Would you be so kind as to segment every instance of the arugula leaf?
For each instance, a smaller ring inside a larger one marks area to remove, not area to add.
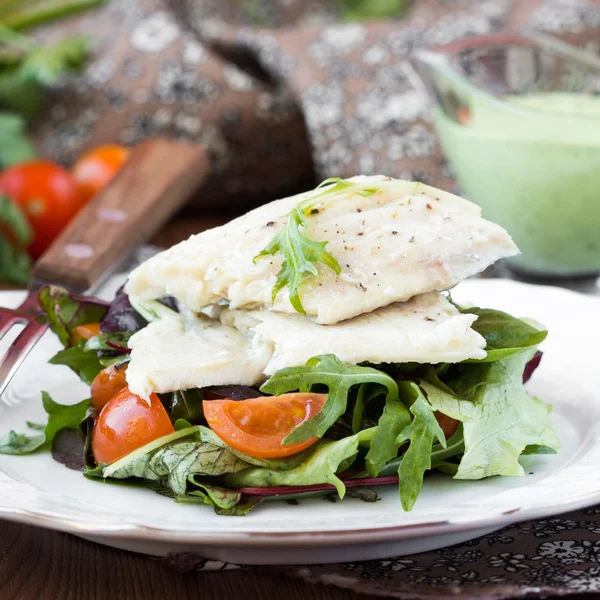
[[[411,424],[411,415],[404,403],[396,396],[388,395],[383,412],[378,422],[377,431],[365,459],[367,471],[375,478],[388,461],[397,456],[399,444],[397,442],[399,435]],[[417,385],[406,380],[397,382],[400,395],[408,398],[406,404],[410,405],[422,395]]]
[[[346,410],[349,392],[354,385],[366,383],[375,383],[384,387],[387,391],[387,397],[390,402],[398,398],[398,387],[395,381],[385,373],[369,367],[353,366],[343,364],[335,355],[329,354],[311,358],[305,366],[281,369],[260,387],[261,391],[274,395],[278,395],[296,390],[310,390],[311,386],[318,385],[326,385],[329,390],[328,398],[323,407],[316,415],[292,431],[284,440],[284,444],[289,444],[304,441],[313,437],[322,437],[335,422]]]
[[[85,351],[85,343],[63,349],[53,356],[48,362],[55,365],[62,365],[70,367],[80,378],[85,384],[91,384],[93,380],[104,367],[95,351]]]
[[[442,446],[439,442],[434,442],[431,453],[431,469],[437,469],[441,464],[445,464],[447,459],[461,455],[464,451],[464,440],[462,423],[451,438],[446,442],[446,446]],[[397,474],[398,470],[403,459],[403,455],[400,455],[387,463],[380,472],[378,477],[385,477]],[[369,475],[366,471],[356,477],[363,477]]]
[[[25,126],[25,122],[18,114],[0,111],[0,167],[5,168],[15,164],[31,160],[37,156],[35,148],[33,144],[26,135]]]
[[[297,312],[305,314],[299,295],[299,289],[306,277],[319,275],[316,265],[320,263],[330,268],[337,274],[341,274],[341,267],[336,259],[324,249],[328,242],[320,242],[312,240],[305,234],[308,226],[307,213],[318,203],[349,191],[365,196],[371,195],[377,192],[378,188],[369,187],[356,183],[337,178],[331,178],[322,182],[314,191],[324,188],[321,192],[311,196],[300,202],[297,207],[290,212],[283,230],[254,258],[254,262],[264,256],[274,255],[279,252],[284,258],[282,266],[277,275],[276,282],[272,291],[272,302],[284,287],[288,287],[290,303]]]
[[[49,448],[58,432],[66,428],[76,429],[84,417],[89,406],[89,400],[85,400],[77,404],[66,406],[55,403],[45,390],[42,394],[42,404],[48,415],[48,421],[42,433],[30,436],[25,434],[18,434],[13,430],[0,439],[0,454],[22,455]]]
[[[309,485],[328,483],[335,487],[341,499],[345,494],[345,484],[337,477],[336,473],[349,468],[358,452],[359,444],[371,442],[375,433],[375,428],[371,428],[337,441],[320,443],[313,452],[303,463],[292,469],[283,471],[276,471],[265,468],[249,468],[225,477],[224,481],[226,485],[234,488],[247,487],[257,487]]]
[[[536,346],[545,340],[548,332],[539,324],[516,318],[504,312],[491,309],[474,308],[460,308],[461,312],[477,315],[477,320],[470,326],[485,338],[487,356],[483,359],[471,359],[465,362],[493,362],[521,352],[525,349]]]
[[[336,259],[324,249],[328,242],[319,242],[312,240],[306,236],[307,220],[299,209],[293,209],[283,230],[270,242],[268,246],[255,257],[255,261],[261,257],[280,253],[285,257],[280,270],[277,274],[276,282],[272,290],[272,301],[275,301],[278,294],[285,286],[289,287],[289,301],[297,312],[305,314],[298,291],[302,283],[308,275],[318,276],[318,271],[315,265],[321,263],[333,270],[338,275],[341,271],[341,267]]]
[[[519,462],[519,457],[529,446],[543,446],[555,450],[559,448],[560,444],[550,420],[551,407],[538,399],[528,395],[522,383],[523,369],[535,352],[534,348],[486,365],[465,365],[465,367],[487,367],[486,371],[478,371],[483,379],[469,399],[465,399],[425,381],[419,382],[432,407],[446,415],[463,422],[465,446],[465,452],[460,462],[456,479],[476,479],[496,475],[516,476],[525,474]]]
[[[379,385],[373,385],[368,383],[364,383],[359,386],[353,413],[351,426],[352,428],[352,433],[357,433],[363,428],[364,414],[365,408],[372,400],[385,393],[385,388],[383,388]]]
[[[400,445],[406,442],[410,442],[408,449],[404,454],[398,470],[401,504],[404,510],[409,512],[413,507],[422,487],[424,472],[431,469],[431,456],[435,439],[444,449],[447,444],[444,434],[435,417],[433,409],[427,401],[418,387],[418,396],[409,410],[414,416],[412,423],[404,429],[395,442]]]
[[[71,346],[73,342],[71,334],[74,328],[81,325],[100,322],[106,313],[108,308],[107,304],[89,297],[73,294],[65,289],[58,286],[48,285],[40,289],[39,296],[40,306],[45,313],[51,329],[65,346]]]

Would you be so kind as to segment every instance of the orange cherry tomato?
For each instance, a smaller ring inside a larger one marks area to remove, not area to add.
[[[440,427],[444,433],[446,440],[450,439],[456,432],[460,424],[459,421],[436,411],[434,414],[438,423]]]
[[[73,167],[72,171],[73,177],[78,187],[80,193],[85,202],[91,200],[96,194],[102,190],[120,169],[129,158],[130,153],[128,148],[115,144],[111,144],[97,147],[89,151],[80,157]]]
[[[100,334],[100,322],[90,323],[74,327],[71,333],[72,342],[75,344],[79,344],[82,340],[87,340]]]
[[[7,169],[0,174],[0,192],[6,195],[22,209],[34,232],[33,240],[27,250],[33,258],[38,258],[48,247],[66,225],[84,205],[76,185],[70,174],[59,165],[48,161],[31,161],[16,165]]]
[[[92,451],[94,459],[98,463],[110,464],[148,443],[168,434],[173,433],[174,429],[165,409],[155,393],[151,395],[149,403],[125,388],[111,399],[104,407],[95,422],[92,434]]]
[[[126,375],[127,364],[118,369],[111,365],[100,372],[93,380],[91,386],[91,404],[93,408],[99,411],[118,393],[127,386]]]
[[[284,445],[283,441],[291,431],[318,413],[322,408],[327,398],[327,394],[291,393],[279,396],[254,398],[242,401],[226,400],[203,400],[203,409],[206,420],[213,431],[231,447],[251,456],[259,458],[276,458],[288,456],[298,453],[315,443],[319,439],[315,437],[300,443]]]

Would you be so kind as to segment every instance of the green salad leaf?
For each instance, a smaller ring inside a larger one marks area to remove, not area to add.
[[[185,494],[190,476],[219,476],[236,472],[250,467],[250,465],[231,452],[222,442],[217,444],[207,434],[207,428],[192,427],[186,430],[181,430],[150,443],[103,469],[102,476],[117,479],[137,478],[152,481],[158,481],[163,483],[177,495]]]
[[[533,445],[556,450],[561,446],[550,420],[551,407],[540,400],[528,395],[522,383],[522,377],[525,366],[535,352],[535,347],[495,362],[479,365],[464,365],[476,368],[481,383],[474,388],[473,395],[467,399],[425,381],[420,381],[420,386],[426,393],[429,402],[434,409],[463,423],[465,452],[460,462],[456,479],[476,479],[496,475],[523,475],[524,471],[518,459],[525,449]]]
[[[240,491],[229,489],[195,481],[194,475],[192,481],[194,488],[186,493],[185,495],[173,496],[176,502],[190,504],[202,504],[212,506],[216,514],[223,516],[245,516],[264,499],[260,497],[243,497]]]
[[[464,453],[464,440],[462,423],[452,437],[448,440],[444,446],[438,442],[434,442],[431,452],[431,469],[437,469],[440,465],[445,463],[447,460],[460,455]],[[397,473],[404,456],[405,455],[401,454],[387,463],[379,473],[380,477],[393,475]],[[358,476],[362,477],[370,475],[365,471]]]
[[[124,347],[126,349],[128,341],[135,332],[113,332],[109,333],[104,333],[91,337],[85,344],[85,351],[96,351],[100,350],[109,351],[115,351],[115,345]]]
[[[326,483],[333,485],[336,489],[340,498],[345,496],[345,486],[336,474],[349,468],[357,454],[361,443],[368,443],[372,440],[375,433],[375,428],[371,428],[337,441],[319,443],[308,458],[303,463],[292,469],[283,471],[276,471],[266,468],[253,468],[242,470],[224,478],[225,485],[235,488],[246,487],[299,486]]]
[[[406,442],[410,442],[409,446],[402,458],[398,471],[401,503],[404,510],[410,511],[414,505],[422,487],[424,472],[431,469],[431,459],[433,444],[436,440],[444,449],[447,444],[444,434],[435,417],[433,409],[427,401],[418,387],[418,396],[410,408],[413,418],[412,423],[403,430],[395,442],[400,445]]]
[[[62,405],[55,402],[45,390],[42,394],[42,404],[48,416],[48,420],[45,426],[28,423],[29,428],[38,432],[34,435],[19,434],[12,430],[0,439],[0,454],[9,454],[18,455],[29,454],[36,451],[49,448],[58,432],[66,428],[76,429],[84,417],[89,406],[89,399],[74,405]]]
[[[334,355],[321,355],[310,359],[305,366],[285,368],[273,375],[260,389],[264,392],[274,395],[278,395],[297,390],[308,391],[315,385],[327,385],[329,392],[328,398],[322,409],[313,417],[292,431],[284,440],[284,445],[304,441],[313,437],[323,437],[327,431],[346,410],[350,391],[355,385],[367,383],[380,384],[386,391],[387,397],[390,402],[398,398],[398,387],[393,379],[381,371],[368,367],[345,365]]]
[[[72,332],[75,327],[86,324],[100,322],[106,314],[108,307],[105,303],[100,302],[88,297],[76,295],[58,286],[49,285],[43,287],[39,293],[40,306],[45,313],[51,329],[57,336],[65,347],[73,345]]]
[[[516,318],[499,310],[476,308],[460,308],[461,312],[474,314],[478,317],[471,327],[485,338],[487,356],[483,359],[473,359],[466,362],[490,362],[502,359],[521,352],[525,349],[537,346],[546,339],[548,331],[535,322]]]
[[[96,351],[85,349],[85,341],[80,344],[63,349],[54,355],[48,362],[55,365],[63,365],[72,369],[80,378],[85,383],[89,385],[98,374],[104,367]]]
[[[202,390],[198,389],[190,389],[160,394],[158,395],[170,418],[173,424],[182,419],[193,425],[196,425],[204,421],[203,403],[204,395]]]
[[[397,385],[399,390],[399,396],[388,395],[382,414],[378,422],[377,431],[365,460],[367,470],[373,477],[377,476],[384,466],[398,454],[398,436],[411,424],[411,415],[407,407],[411,405],[421,394],[417,385],[407,381],[398,381]],[[401,399],[405,399],[406,405]]]

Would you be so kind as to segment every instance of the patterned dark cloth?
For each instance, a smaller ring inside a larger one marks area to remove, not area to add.
[[[452,190],[453,178],[443,159],[431,124],[428,101],[417,84],[408,59],[414,48],[450,42],[471,35],[530,28],[547,32],[597,51],[600,38],[600,0],[413,0],[408,14],[400,21],[336,24],[332,3],[314,0],[255,0],[274,29],[259,29],[247,26],[248,14],[237,0],[131,0],[111,2],[101,9],[46,28],[38,34],[44,39],[56,39],[67,31],[91,34],[96,42],[94,56],[84,76],[65,82],[34,132],[43,154],[67,163],[89,146],[112,140],[132,144],[143,138],[160,134],[205,143],[214,157],[214,176],[197,203],[205,209],[238,211],[293,190],[305,189],[327,176],[380,173],[424,181]]]
[[[588,593],[600,594],[600,506],[551,518],[515,524],[485,536],[456,546],[409,556],[352,563],[287,567],[246,567],[208,560],[188,554],[172,555],[166,559],[175,568],[182,571],[204,571],[245,568],[255,569],[271,576],[285,575],[299,578],[315,583],[335,585],[361,593],[378,595],[383,597],[417,600],[457,597],[461,599],[495,599]]]

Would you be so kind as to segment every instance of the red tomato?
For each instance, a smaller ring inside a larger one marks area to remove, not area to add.
[[[447,440],[451,438],[457,430],[460,423],[459,421],[452,418],[441,413],[436,411],[434,414],[439,425],[443,432]]]
[[[327,398],[327,394],[293,393],[279,396],[254,398],[242,401],[226,400],[208,400],[203,402],[204,415],[209,425],[221,439],[233,448],[257,458],[277,458],[295,454],[307,448],[319,439],[315,437],[305,441],[284,446],[283,441],[291,431],[312,417],[320,411]]]
[[[100,334],[100,322],[90,323],[74,327],[71,334],[71,337],[73,344],[79,344],[82,340],[87,340]]]
[[[99,411],[118,393],[127,386],[125,374],[127,369],[127,364],[118,369],[113,365],[102,370],[93,380],[91,386],[91,403],[92,407]]]
[[[72,173],[81,195],[85,202],[93,198],[97,193],[103,189],[129,158],[129,149],[123,146],[112,144],[97,147],[89,151],[80,157],[73,167]]]
[[[104,407],[95,422],[92,434],[92,450],[94,458],[97,463],[110,464],[137,449],[163,436],[173,433],[174,429],[162,404],[155,394],[150,395],[150,404],[125,388],[110,400]]]
[[[57,164],[47,161],[32,161],[11,167],[0,174],[0,192],[5,194],[21,207],[33,229],[34,238],[28,249],[29,254],[34,258],[38,258],[48,247],[64,227],[79,210],[83,204],[75,182],[67,171]]]

